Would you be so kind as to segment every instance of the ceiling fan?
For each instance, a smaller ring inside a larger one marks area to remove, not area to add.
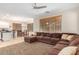
[[[33,5],[33,9],[42,9],[48,7],[44,5],[41,6],[38,6],[37,3],[34,3]]]

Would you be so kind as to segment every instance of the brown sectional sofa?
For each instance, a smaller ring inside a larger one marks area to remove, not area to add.
[[[70,45],[71,46],[75,46],[79,45],[79,35],[74,33],[51,33],[41,32],[37,32],[35,38],[36,38],[34,42],[37,41],[45,43],[54,45],[54,48],[53,46],[52,51],[51,51],[47,54],[52,55],[56,55],[65,47],[66,47]],[[61,39],[61,38],[63,34],[74,35],[75,35],[75,39],[74,37],[75,40],[71,41],[69,41]],[[78,48],[76,55],[79,55],[79,50]],[[32,39],[33,39],[33,38],[32,37]]]
[[[49,33],[41,32],[37,32],[37,36],[36,37],[38,41],[46,43],[55,45],[57,42],[61,40],[61,38],[62,34],[67,34],[72,35],[76,35],[78,34],[71,33]]]
[[[79,35],[74,33],[49,33],[41,32],[37,32],[37,36],[35,37],[39,40],[38,41],[50,44],[53,44],[55,46],[51,49],[53,50],[48,53],[50,55],[56,55],[65,47],[70,46],[68,45],[72,46],[76,46],[79,45]],[[63,34],[74,35],[75,35],[75,38],[72,38],[76,40],[70,41],[69,41],[61,39],[61,38]],[[79,50],[78,48],[76,55],[79,55]]]

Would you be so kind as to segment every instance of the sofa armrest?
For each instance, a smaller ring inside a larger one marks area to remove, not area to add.
[[[54,48],[47,54],[50,55],[59,55],[57,54],[61,51],[55,48]]]
[[[79,55],[79,47],[78,47],[75,55]]]
[[[75,39],[70,43],[71,46],[75,46],[79,45],[79,38]]]

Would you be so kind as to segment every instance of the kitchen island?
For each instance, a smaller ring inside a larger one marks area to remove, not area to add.
[[[13,33],[14,35],[13,31],[0,31],[0,40],[3,41],[7,41],[12,39],[13,37]]]

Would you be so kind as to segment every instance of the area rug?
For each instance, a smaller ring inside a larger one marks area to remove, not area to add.
[[[49,44],[38,42],[29,43],[25,42],[22,42],[17,44],[16,44],[4,47],[0,48],[0,55],[47,55],[52,48],[54,46]]]

